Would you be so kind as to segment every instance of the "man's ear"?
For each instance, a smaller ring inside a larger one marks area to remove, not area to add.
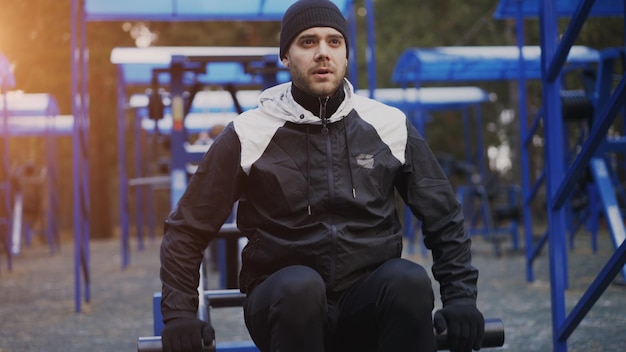
[[[285,67],[289,67],[289,61],[287,57],[286,56],[282,58],[281,61]]]

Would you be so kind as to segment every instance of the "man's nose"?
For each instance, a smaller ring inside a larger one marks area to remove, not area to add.
[[[329,58],[330,56],[330,49],[328,45],[324,42],[320,42],[316,54],[316,60],[325,60]]]

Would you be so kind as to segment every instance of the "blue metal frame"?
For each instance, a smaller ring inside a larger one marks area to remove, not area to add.
[[[497,81],[506,80],[518,80],[519,94],[519,120],[522,145],[521,151],[522,177],[521,181],[523,218],[526,243],[532,245],[533,239],[530,206],[530,200],[537,191],[530,186],[529,168],[529,157],[525,147],[530,144],[530,138],[540,125],[539,114],[529,131],[527,124],[526,97],[526,79],[541,79],[541,47],[523,45],[523,24],[518,18],[518,42],[516,46],[492,46],[409,48],[399,57],[392,76],[393,80],[404,87],[411,85],[420,86],[424,83],[435,82]],[[567,64],[570,69],[587,66],[599,60],[599,51],[587,47],[577,46],[572,48],[567,57]],[[532,281],[532,260],[538,252],[534,246],[526,245],[527,264],[529,281]],[[539,246],[544,242],[540,241]]]
[[[567,352],[567,339],[618,273],[625,274],[626,252],[623,219],[617,203],[609,168],[603,155],[609,152],[623,152],[622,141],[612,148],[606,138],[608,129],[624,106],[626,80],[623,78],[613,90],[611,61],[617,52],[621,56],[623,49],[602,51],[594,100],[595,114],[593,118],[593,126],[573,162],[566,164],[561,162],[565,153],[565,133],[561,109],[560,92],[565,60],[586,19],[591,16],[624,16],[624,0],[587,0],[577,1],[553,0],[527,1],[502,1],[497,12],[502,11],[508,5],[514,5],[509,11],[521,22],[523,17],[539,16],[542,53],[542,78],[544,102],[543,116],[545,141],[545,182],[548,201],[548,229],[540,243],[540,247],[548,240],[550,249],[550,271],[552,314],[553,350],[557,352]],[[616,247],[615,252],[572,310],[567,315],[564,292],[567,287],[567,249],[565,235],[567,228],[567,201],[571,195],[571,190],[588,166],[594,178],[594,185],[597,193]],[[570,20],[567,30],[558,40],[557,20],[559,16],[569,16]],[[529,279],[532,280],[532,260],[527,262]]]
[[[498,19],[513,18],[520,16],[527,18],[534,18],[538,17],[539,4],[539,0],[500,0],[493,16]],[[593,5],[588,14],[593,17],[614,17],[615,15],[623,12],[623,0],[595,0]],[[560,17],[569,17],[573,14],[577,7],[582,2],[575,0],[555,0],[553,8],[555,14]]]
[[[4,247],[6,251],[7,259],[7,264],[8,270],[12,270],[12,255],[11,250],[12,246],[11,239],[11,221],[12,217],[11,196],[12,192],[9,174],[10,167],[9,156],[9,133],[8,122],[9,116],[7,98],[7,90],[15,86],[15,80],[8,59],[0,52],[0,96],[3,102],[3,109],[1,109],[2,131],[3,149],[2,162],[6,175],[6,180],[0,180],[0,191],[2,191],[2,206],[7,217],[0,219],[0,225],[4,225],[6,230]]]
[[[149,6],[142,0],[88,0],[86,4],[87,21],[162,21],[166,22],[187,21],[280,21],[284,12],[295,0],[240,0],[229,2],[217,0],[151,0]],[[332,0],[345,15],[350,10],[353,0]]]
[[[71,135],[66,122],[72,122],[71,116],[60,116],[56,100],[52,95],[41,93],[32,93],[10,92],[3,95],[0,101],[0,109],[3,113],[2,134],[5,138],[5,144],[8,148],[8,141],[10,137],[42,137],[45,145],[45,171],[46,195],[45,227],[44,232],[50,248],[50,252],[54,253],[60,250],[59,203],[57,161],[57,148],[56,141],[57,137]],[[9,209],[8,227],[9,233],[13,232],[14,242],[9,238],[9,247],[13,255],[19,254],[21,233],[16,233],[20,227],[12,227],[10,223],[19,220],[10,218],[14,214],[11,208],[12,200],[10,194],[15,194],[8,179],[8,189],[6,202]],[[3,163],[8,177],[11,169],[7,147],[5,150]],[[24,223],[26,227],[26,242],[28,243],[32,235],[28,229],[30,224]]]
[[[88,139],[89,119],[88,115],[87,56],[86,24],[83,0],[72,0],[71,9],[71,69],[72,114],[74,118],[74,123],[72,141],[73,206],[74,254],[75,300],[75,311],[80,313],[82,298],[88,303],[91,299],[90,276],[90,262],[89,241],[90,237],[89,216],[90,211],[89,188]]]

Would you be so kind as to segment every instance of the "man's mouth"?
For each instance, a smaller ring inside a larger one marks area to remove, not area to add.
[[[326,76],[332,74],[332,70],[325,68],[321,68],[314,71],[314,75],[319,76]]]

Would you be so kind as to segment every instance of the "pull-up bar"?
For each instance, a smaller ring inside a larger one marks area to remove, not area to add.
[[[509,80],[515,80],[523,76],[526,79],[541,79],[541,48],[537,46],[524,46],[521,53],[523,65],[520,69],[520,49],[516,46],[467,46],[459,47],[411,48],[404,51],[398,59],[392,75],[392,81],[404,85],[429,82],[465,82]],[[598,51],[584,46],[572,46],[566,61],[570,65],[587,65],[591,62],[596,62],[600,59]]]

